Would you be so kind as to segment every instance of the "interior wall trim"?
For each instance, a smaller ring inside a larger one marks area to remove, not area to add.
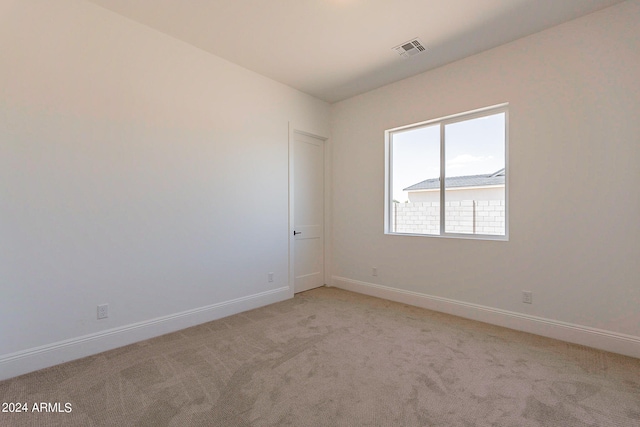
[[[640,358],[640,337],[623,334],[555,320],[449,299],[346,278],[337,276],[332,276],[332,285],[339,288],[359,293],[436,311],[454,315],[465,318],[551,338],[637,358]]]
[[[24,350],[10,354],[0,355],[0,380],[6,379],[73,360],[92,355],[176,331],[291,298],[289,286],[275,289],[197,308],[132,324]]]

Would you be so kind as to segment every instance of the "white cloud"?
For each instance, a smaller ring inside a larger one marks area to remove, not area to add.
[[[447,171],[450,172],[453,170],[461,170],[465,172],[465,174],[472,174],[474,169],[485,169],[487,163],[493,163],[493,156],[475,156],[468,154],[463,154],[457,156],[450,160],[447,160],[446,165]]]

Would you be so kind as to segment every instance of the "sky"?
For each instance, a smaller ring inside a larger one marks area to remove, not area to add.
[[[500,113],[473,119],[452,123],[445,125],[445,169],[447,177],[493,173],[505,167],[505,113]],[[440,177],[440,123],[392,133],[393,165],[393,190],[392,198],[401,202],[408,200],[407,192],[401,190],[423,180]]]

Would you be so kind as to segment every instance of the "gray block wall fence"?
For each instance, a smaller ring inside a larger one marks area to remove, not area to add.
[[[445,230],[448,232],[468,234],[505,235],[505,200],[465,200],[445,202]],[[440,202],[410,202],[406,203],[393,203],[392,220],[393,230],[398,233],[435,234],[439,234]]]

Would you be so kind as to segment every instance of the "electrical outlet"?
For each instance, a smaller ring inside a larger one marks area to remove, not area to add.
[[[269,272],[268,275],[268,282],[273,282],[274,280],[274,274],[273,272]]]
[[[532,304],[532,292],[530,291],[523,291],[522,294],[522,301],[523,303]]]
[[[373,267],[372,270],[372,276],[377,276],[378,274],[378,272],[377,267]]]
[[[97,318],[99,319],[103,319],[108,318],[108,304],[97,305]]]

